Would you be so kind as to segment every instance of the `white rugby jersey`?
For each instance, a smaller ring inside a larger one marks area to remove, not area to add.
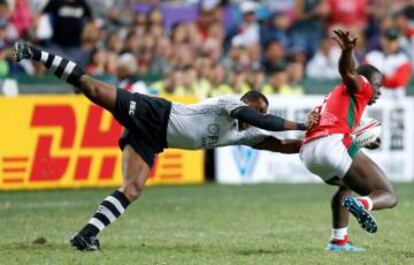
[[[251,127],[245,130],[239,131],[237,120],[231,117],[230,112],[241,106],[246,106],[246,104],[236,98],[226,96],[224,97],[211,98],[194,105],[187,105],[172,103],[172,106],[167,129],[167,145],[172,148],[189,149],[211,149],[217,147],[229,145],[246,145],[253,146],[261,142],[271,134],[266,131],[255,127]]]

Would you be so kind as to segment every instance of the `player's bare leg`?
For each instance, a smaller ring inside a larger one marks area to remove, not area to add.
[[[18,62],[25,59],[42,62],[45,67],[52,71],[55,76],[75,86],[89,99],[96,104],[106,109],[111,112],[114,110],[116,101],[116,93],[117,89],[113,86],[95,79],[92,77],[85,74],[84,71],[73,62],[59,56],[39,49],[29,44],[18,41],[14,47],[14,56],[16,61]]]
[[[395,207],[398,203],[398,199],[390,182],[383,171],[366,155],[362,152],[359,152],[354,159],[348,172],[343,179],[344,183],[349,189],[365,197],[357,198],[357,199],[350,196],[345,196],[342,201],[343,205],[356,217],[362,228],[371,233],[375,233],[377,229],[376,223],[369,211],[373,210],[377,210]]]
[[[130,145],[126,145],[123,150],[122,166],[123,184],[121,188],[105,198],[103,202],[99,206],[97,211],[89,221],[71,240],[71,244],[78,249],[92,251],[100,249],[99,242],[96,238],[98,234],[110,224],[114,222],[125,211],[129,204],[138,199],[144,187],[146,181],[150,172],[150,169],[146,162],[134,150]]]
[[[331,201],[332,221],[332,227],[331,240],[326,249],[330,251],[342,252],[343,251],[362,251],[366,249],[354,245],[350,243],[348,233],[348,229],[349,213],[347,209],[342,205],[342,200],[343,198],[351,195],[351,190],[342,184],[338,184],[338,188],[332,197]]]
[[[132,202],[138,199],[142,192],[151,169],[149,167],[139,154],[138,155],[130,145],[126,145],[123,151],[122,165],[123,183],[121,190],[123,192],[130,202]]]
[[[344,208],[342,204],[342,200],[345,196],[349,196],[351,195],[351,191],[347,188],[343,186],[339,186],[337,190],[332,197],[331,201],[332,219],[332,225],[334,229],[340,229],[345,228],[348,226],[348,222],[349,212]],[[332,238],[335,240],[342,240],[345,238]],[[346,236],[347,238],[347,233]]]
[[[122,170],[123,178],[123,183],[122,187],[106,197],[99,206],[97,211],[84,228],[71,239],[71,244],[80,250],[89,250],[91,251],[100,249],[99,242],[96,238],[97,234],[114,221],[121,216],[130,203],[136,200],[141,193],[150,171],[150,168],[140,155],[135,152],[131,146],[126,145],[123,150]],[[113,113],[115,109],[117,93],[117,88],[109,84],[97,80],[85,74],[75,63],[56,55],[40,50],[33,46],[22,42],[16,42],[14,49],[14,53],[16,61],[20,61],[24,59],[28,59],[41,62],[59,78],[75,86],[89,99],[94,103]]]

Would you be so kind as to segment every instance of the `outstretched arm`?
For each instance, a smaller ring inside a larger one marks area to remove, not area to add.
[[[332,37],[333,40],[336,41],[342,50],[339,61],[339,72],[341,75],[343,82],[346,86],[347,90],[349,94],[354,94],[359,90],[358,77],[355,69],[355,65],[353,57],[353,50],[356,45],[357,37],[352,35],[347,31],[343,31],[339,29],[334,30],[335,36]]]
[[[47,68],[57,77],[75,86],[88,98],[93,102],[111,112],[114,110],[116,101],[116,87],[98,80],[85,74],[83,70],[73,62],[60,56],[41,50],[33,46],[23,42],[16,42],[14,49],[14,55],[17,62],[26,59],[42,62],[46,68]]]
[[[262,142],[253,147],[253,148],[261,150],[265,150],[269,151],[282,153],[287,154],[294,154],[299,153],[300,149],[302,145],[302,141],[300,140],[291,140],[289,139],[285,140],[281,140],[271,136],[267,138]]]
[[[232,111],[231,114],[232,117],[255,127],[270,131],[274,131],[297,130],[307,130],[307,125],[303,123],[298,123],[286,120],[278,116],[268,114],[264,115],[251,108],[247,106],[242,106]]]

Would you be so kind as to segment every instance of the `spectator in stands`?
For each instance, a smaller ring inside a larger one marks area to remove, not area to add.
[[[133,25],[135,33],[139,36],[143,36],[147,30],[148,25],[147,16],[146,17],[145,13],[136,13],[134,19],[134,23]]]
[[[160,9],[155,8],[148,12],[147,16],[147,20],[149,27],[158,26],[163,26],[164,20],[163,14],[160,10]]]
[[[185,23],[175,23],[172,28],[170,37],[172,48],[174,52],[172,55],[171,62],[173,66],[181,67],[192,63],[196,54],[196,49],[195,45],[191,40],[191,36],[189,30],[189,25]]]
[[[90,0],[0,0],[0,47],[9,45],[29,29],[30,33],[25,36],[40,45],[47,46],[43,41],[52,38],[51,47],[83,64],[86,60],[88,73],[99,75],[111,75],[114,81],[117,71],[117,61],[120,54],[131,54],[135,56],[138,75],[149,74],[154,80],[167,79],[159,84],[161,93],[174,95],[193,94],[200,97],[229,94],[252,89],[263,89],[263,79],[271,72],[267,91],[285,94],[299,94],[304,62],[307,76],[311,78],[329,79],[338,77],[337,66],[338,48],[325,38],[327,27],[339,24],[349,28],[360,38],[354,54],[360,64],[375,53],[383,54],[383,63],[376,66],[386,68],[388,88],[406,87],[409,77],[407,65],[391,67],[400,51],[394,51],[395,43],[389,39],[385,41],[382,32],[396,25],[401,32],[399,39],[401,50],[409,54],[414,62],[414,8],[410,1],[356,0],[343,1],[339,0],[231,1],[237,5],[230,6],[226,0],[201,0],[198,19],[190,22],[186,14],[170,29],[171,21],[176,21],[175,15],[163,13],[165,9],[159,9],[159,1],[146,1],[138,13],[133,13],[137,1]],[[43,74],[45,69],[24,61],[17,69],[10,69],[13,73],[23,68],[26,73]],[[30,5],[33,17],[44,10],[42,19],[31,30],[26,5]],[[165,1],[162,5],[174,5],[176,9],[191,10],[188,6],[197,1],[183,1],[175,2]],[[86,1],[93,6],[97,16],[94,20]],[[54,33],[52,37],[52,28],[48,26],[47,16],[52,17]],[[366,56],[366,52],[379,47],[383,49]],[[233,20],[241,11],[241,21]],[[362,34],[369,16],[370,24]],[[399,75],[388,74],[399,71]],[[258,71],[262,66],[264,73]],[[257,62],[261,62],[261,66],[257,67]]]
[[[324,26],[323,21],[329,13],[327,0],[296,0],[294,9],[294,13],[295,21],[290,30],[290,35],[293,47],[299,47],[303,50],[311,57],[316,51],[319,45],[320,40],[323,38]]]
[[[145,83],[139,79],[137,62],[135,56],[132,54],[126,53],[121,55],[120,55],[117,61],[117,78],[119,83],[118,87],[126,90],[132,92],[136,92],[148,95],[149,91]]]
[[[303,66],[298,62],[291,62],[283,66],[278,66],[272,69],[271,70],[268,84],[263,87],[263,93],[268,94],[266,95],[272,94],[276,94],[288,96],[296,95],[303,95],[303,90],[299,83],[302,78],[303,72]]]
[[[184,87],[183,77],[183,73],[181,69],[176,69],[168,73],[165,79],[158,81],[151,85],[150,90],[150,91],[154,91],[157,95],[164,96],[183,96],[187,95],[186,91]]]
[[[82,32],[81,39],[81,46],[83,50],[87,51],[91,51],[95,49],[102,36],[102,33],[100,29],[97,24],[93,23],[86,24]]]
[[[87,74],[96,76],[98,75],[102,75],[106,74],[107,54],[107,52],[103,49],[96,49],[92,51],[91,55],[91,59],[89,64],[86,69]]]
[[[173,52],[170,40],[168,38],[164,37],[157,41],[154,53],[154,56],[150,63],[150,70],[152,73],[156,73],[161,75],[162,77],[166,74],[171,71],[171,66],[169,60],[171,57]]]
[[[221,58],[222,54],[222,48],[224,40],[225,34],[224,30],[221,24],[221,23],[216,22],[211,24],[208,31],[208,35],[205,41],[201,44],[200,51],[203,55],[208,56],[211,60],[216,62],[217,61]]]
[[[405,92],[411,77],[411,66],[409,58],[400,48],[399,39],[400,33],[397,28],[392,27],[385,30],[382,35],[381,40],[381,50],[375,50],[368,53],[365,58],[365,62],[373,65],[379,69],[384,75],[384,88],[381,93],[386,97],[397,99],[405,96]]]
[[[267,95],[276,94],[280,94],[281,92],[287,85],[288,78],[285,65],[280,65],[272,68],[267,71],[268,77],[269,75],[267,84],[264,85],[262,92]]]
[[[254,90],[261,91],[263,87],[265,78],[262,65],[261,66],[260,62],[256,61],[251,65],[248,73],[246,82],[250,89],[250,90]]]
[[[128,53],[137,54],[137,53],[139,49],[139,42],[140,40],[137,34],[135,31],[130,31],[124,40],[124,44],[122,49],[120,53]]]
[[[210,25],[217,22],[221,22],[221,16],[220,18],[221,13],[219,9],[220,9],[221,1],[219,0],[202,0],[200,2],[199,17],[197,22],[196,23],[196,28],[200,37],[201,41],[204,41],[208,36],[208,32]]]
[[[331,29],[337,27],[347,28],[357,35],[356,30],[359,33],[363,33],[367,25],[368,21],[368,14],[367,10],[369,5],[369,0],[345,0],[347,1],[339,0],[327,0],[329,13],[328,20],[328,28]]]
[[[2,37],[0,40],[0,44],[4,46],[5,45],[9,45],[16,41],[19,36],[16,27],[12,24],[10,20],[11,16],[11,12],[10,7],[6,0],[0,0],[0,26],[2,33]]]
[[[286,69],[288,86],[284,87],[281,91],[280,93],[282,94],[291,95],[303,95],[304,93],[303,88],[300,83],[301,83],[303,78],[304,66],[302,62],[298,61],[292,61],[287,64],[287,65]]]
[[[263,47],[269,42],[273,40],[276,40],[282,44],[286,48],[291,47],[290,39],[287,33],[288,27],[289,29],[290,23],[289,18],[287,14],[283,12],[274,12],[269,18],[266,24],[260,28],[260,42]]]
[[[209,87],[204,85],[206,84],[200,80],[203,80],[198,77],[198,73],[194,66],[190,65],[188,65],[183,68],[183,76],[186,78],[183,78],[183,85],[186,91],[186,94],[195,96],[201,99],[208,97]]]
[[[233,37],[233,40],[237,42],[242,46],[247,47],[259,43],[260,39],[260,28],[256,18],[255,12],[257,7],[256,3],[249,1],[245,1],[241,3],[240,8],[243,16],[243,20],[238,29],[238,34]]]
[[[14,8],[11,20],[12,23],[18,32],[20,38],[25,37],[28,33],[32,26],[32,19],[29,7],[28,2],[27,0],[14,0]]]
[[[48,14],[53,22],[53,33],[49,49],[53,50],[57,53],[63,53],[70,59],[84,66],[88,63],[85,60],[85,54],[81,48],[81,38],[84,27],[87,22],[92,20],[92,13],[90,8],[86,1],[87,0],[50,0],[43,10],[42,14]]]
[[[309,78],[322,79],[339,79],[340,75],[338,71],[338,60],[341,52],[338,46],[334,44],[330,38],[326,37],[322,41],[318,50],[308,63],[306,69],[306,74]]]
[[[265,71],[268,72],[273,72],[274,69],[278,68],[282,68],[284,67],[286,63],[285,54],[285,49],[283,45],[279,42],[275,40],[273,40],[266,44],[264,53],[263,66]]]
[[[232,94],[244,94],[250,90],[250,89],[247,83],[247,70],[245,67],[239,66],[236,65],[232,70],[230,74],[230,80],[229,85],[232,89]]]
[[[396,25],[401,33],[400,42],[402,50],[410,56],[412,66],[414,63],[414,5],[410,4],[400,10],[396,15]]]
[[[224,67],[220,63],[216,63],[218,64],[213,65],[211,71],[210,70],[209,80],[210,88],[208,96],[211,97],[215,97],[224,95],[228,95],[232,93],[232,88],[225,82],[226,72]]]
[[[112,52],[117,54],[120,53],[123,47],[123,44],[120,35],[117,33],[119,32],[113,31],[115,32],[111,32],[107,35],[106,40],[105,46],[108,51]]]
[[[250,59],[249,55],[247,51],[247,48],[240,44],[237,39],[233,39],[231,47],[226,56],[222,59],[222,63],[225,67],[228,70],[232,69],[237,65],[245,67],[248,67],[250,63]]]

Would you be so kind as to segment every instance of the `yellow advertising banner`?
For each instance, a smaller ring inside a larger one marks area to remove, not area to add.
[[[0,97],[1,128],[0,133],[0,190],[59,188],[102,187],[117,187],[122,183],[121,167],[121,152],[118,147],[118,140],[123,128],[115,121],[110,113],[92,104],[82,96],[23,96],[14,98]],[[172,149],[167,149],[158,156],[146,185],[159,184],[171,184],[200,183],[204,181],[204,151],[187,151]],[[196,100],[192,98],[175,98],[172,100],[184,103],[191,103]]]

